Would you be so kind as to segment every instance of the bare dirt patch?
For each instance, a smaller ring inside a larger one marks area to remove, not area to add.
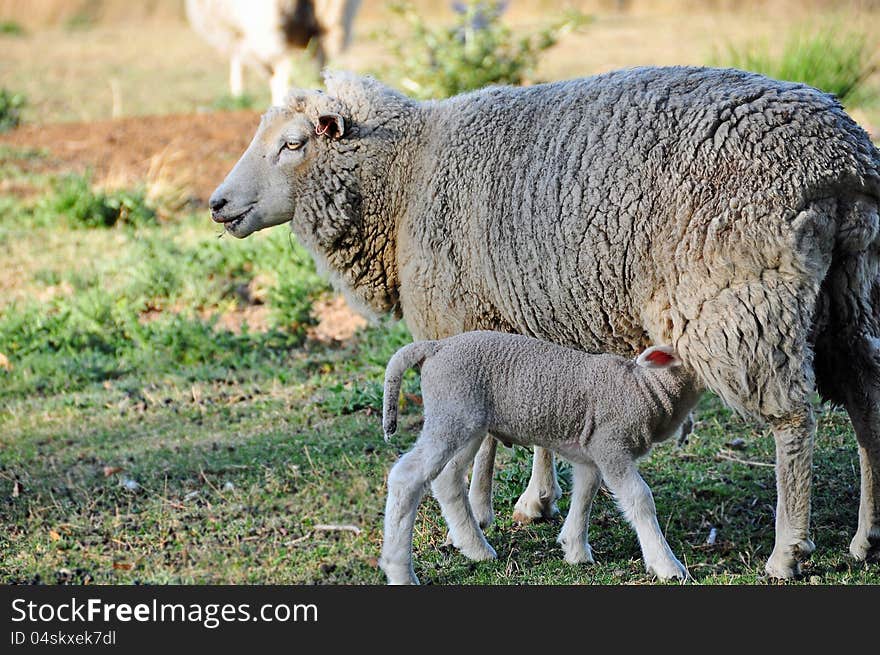
[[[92,171],[96,185],[118,186],[152,180],[161,177],[164,184],[185,188],[194,201],[204,204],[213,190],[222,180],[248,145],[259,122],[259,113],[251,111],[136,117],[86,123],[69,123],[45,125],[27,125],[0,137],[0,144],[16,151],[36,149],[48,153],[47,157],[32,157],[14,158],[14,164],[25,173],[49,174],[56,175]],[[30,189],[26,181],[20,180],[4,192],[16,195],[28,195]]]

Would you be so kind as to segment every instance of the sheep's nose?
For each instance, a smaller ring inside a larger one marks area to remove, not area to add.
[[[228,203],[228,199],[222,196],[212,195],[209,201],[209,206],[212,212],[218,212]]]

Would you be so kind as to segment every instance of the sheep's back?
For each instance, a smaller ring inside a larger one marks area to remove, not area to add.
[[[831,97],[803,85],[780,82],[740,71],[694,68],[646,68],[527,88],[500,87],[464,95],[434,106],[417,193],[410,210],[408,228],[427,253],[416,274],[436,288],[443,279],[459,288],[449,316],[461,318],[463,328],[504,327],[577,347],[628,354],[663,336],[663,326],[646,326],[645,307],[661,304],[685,313],[716,290],[771,269],[790,276],[808,275],[817,250],[826,251],[835,231],[833,215],[798,216],[811,201],[865,194],[880,196],[880,157],[865,134]]]

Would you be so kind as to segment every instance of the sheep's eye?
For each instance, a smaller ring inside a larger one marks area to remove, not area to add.
[[[304,145],[303,141],[290,140],[285,142],[282,148],[283,151],[284,149],[294,151],[300,149]]]

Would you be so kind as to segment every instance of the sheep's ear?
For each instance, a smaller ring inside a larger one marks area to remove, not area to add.
[[[682,365],[682,362],[678,354],[672,346],[663,345],[649,347],[639,355],[636,361],[637,365],[647,368],[670,368]]]
[[[334,139],[338,139],[344,134],[345,128],[345,122],[341,115],[334,113],[329,113],[319,116],[315,129],[317,135]]]

